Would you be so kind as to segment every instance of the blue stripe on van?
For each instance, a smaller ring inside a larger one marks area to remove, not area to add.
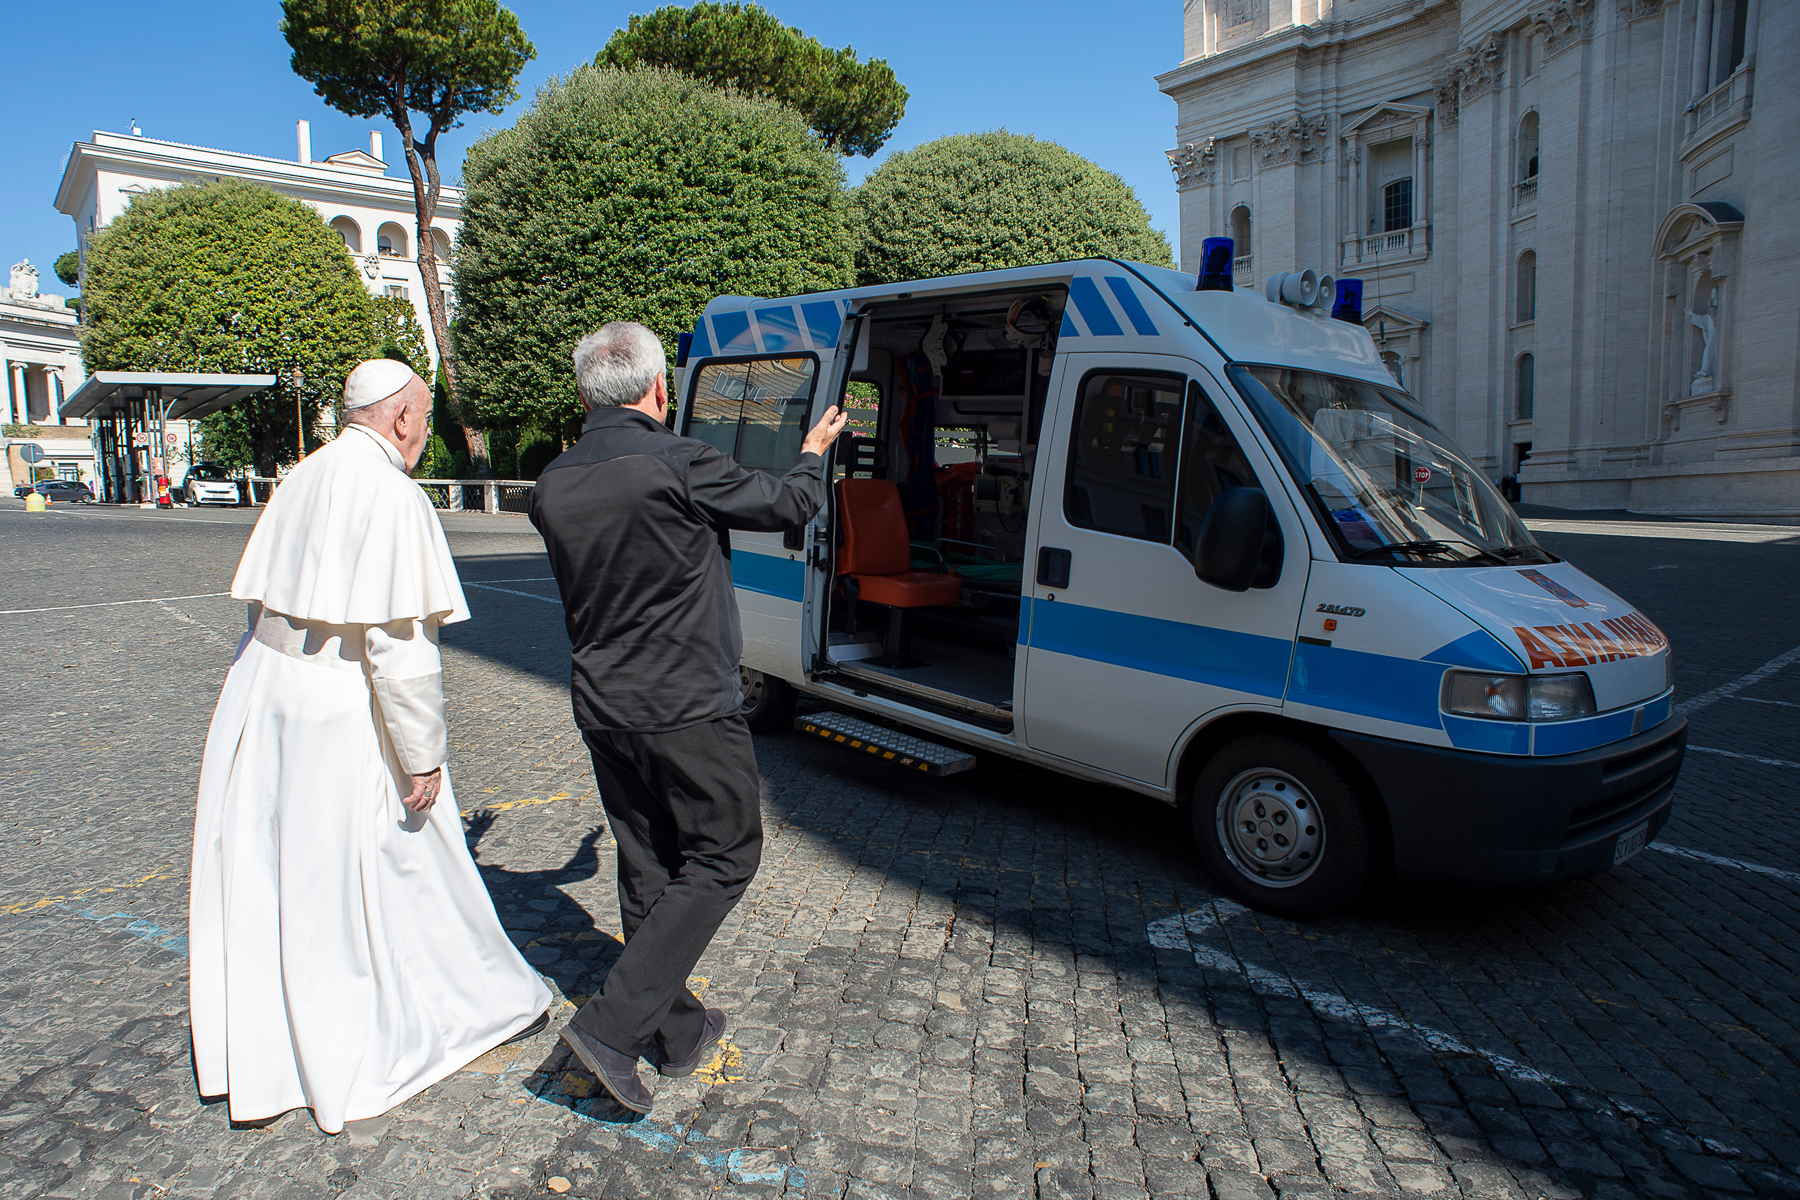
[[[781,304],[753,310],[757,325],[762,338],[763,350],[769,353],[798,352],[804,349],[793,304]]]
[[[1452,746],[1457,749],[1516,755],[1529,755],[1531,729],[1530,724],[1459,716],[1444,714],[1442,720]]]
[[[1439,704],[1444,665],[1302,642],[1296,644],[1288,699],[1292,702],[1437,730],[1442,727]]]
[[[690,361],[710,356],[712,352],[707,326],[706,319],[703,315],[697,319],[690,345],[688,357]]]
[[[1477,630],[1424,656],[1425,661],[1497,672],[1518,672],[1524,669],[1524,664],[1501,642],[1485,630]]]
[[[1281,696],[1293,643],[1288,640],[1065,603],[1030,599],[1029,640],[1030,647],[1277,699]]]
[[[718,342],[718,352],[729,354],[748,354],[756,352],[755,344],[749,332],[749,314],[741,310],[732,310],[714,314],[711,319]]]
[[[1084,276],[1077,276],[1070,283],[1070,295],[1090,333],[1097,336],[1122,335],[1123,331],[1091,278]]]
[[[1137,333],[1144,336],[1156,336],[1160,333],[1136,296],[1128,280],[1123,277],[1106,276],[1105,280],[1119,303],[1121,308]]]
[[[834,347],[842,327],[843,313],[839,304],[827,301],[803,303],[801,307],[814,348],[823,349]]]
[[[1061,314],[1061,324],[1059,332],[1059,339],[1080,336],[1079,332],[1074,324],[1066,307]]]
[[[733,583],[738,588],[798,602],[803,601],[804,587],[804,564],[798,561],[738,549],[733,551],[730,560]]]

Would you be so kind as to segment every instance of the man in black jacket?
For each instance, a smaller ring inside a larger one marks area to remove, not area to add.
[[[687,977],[758,869],[762,837],[757,773],[750,733],[740,713],[740,624],[731,574],[729,529],[776,531],[807,523],[825,502],[823,456],[846,423],[835,405],[805,437],[798,464],[783,477],[746,469],[707,443],[673,434],[664,425],[668,404],[663,346],[648,327],[615,321],[582,339],[574,353],[578,389],[588,414],[580,440],[545,468],[532,494],[529,517],[543,536],[562,597],[570,643],[574,718],[591,753],[597,783],[615,840],[624,949],[598,994],[578,1011],[561,1036],[621,1105],[646,1114],[654,1098],[637,1074],[638,1059],[655,1048],[664,1076],[691,1075],[724,1035],[725,1014],[703,1005],[686,986]]]

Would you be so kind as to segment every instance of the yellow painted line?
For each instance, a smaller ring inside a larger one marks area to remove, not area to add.
[[[480,804],[468,809],[461,810],[461,816],[468,819],[478,812],[500,812],[523,807],[543,805],[572,798],[573,793],[559,793],[544,797],[534,797],[488,804]]]
[[[174,865],[170,864],[157,868],[148,874],[128,882],[110,885],[95,885],[75,890],[68,894],[44,897],[35,901],[0,906],[0,913],[11,915],[34,912],[50,906],[79,900],[98,895],[141,887],[159,880],[179,878]]]

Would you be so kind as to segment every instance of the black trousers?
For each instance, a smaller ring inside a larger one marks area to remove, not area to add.
[[[577,1012],[572,1023],[602,1043],[625,1055],[642,1056],[655,1042],[667,1060],[687,1056],[704,1035],[704,1005],[688,988],[686,979],[759,868],[762,839],[758,783],[752,738],[742,717],[733,716],[670,732],[582,731],[592,758],[596,781],[617,847],[617,873],[624,950],[604,981],[602,990]]]

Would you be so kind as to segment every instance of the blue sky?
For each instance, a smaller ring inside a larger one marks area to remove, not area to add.
[[[389,126],[348,118],[326,107],[290,70],[276,3],[263,0],[85,0],[78,4],[9,0],[0,6],[0,44],[11,48],[8,96],[0,111],[0,267],[26,256],[40,266],[47,291],[68,291],[48,270],[56,255],[75,247],[74,223],[52,207],[70,145],[97,129],[128,133],[133,118],[148,137],[291,159],[295,151],[294,121],[311,120],[314,158],[366,145],[374,127],[388,135],[390,173],[404,176]],[[877,158],[845,160],[853,184],[886,155],[947,134],[1003,128],[1056,141],[1121,175],[1136,191],[1158,227],[1176,244],[1177,200],[1163,150],[1173,143],[1174,104],[1156,90],[1154,75],[1175,66],[1181,58],[1181,0],[1134,0],[1110,6],[1072,0],[919,0],[883,5],[803,0],[771,0],[764,7],[834,48],[852,44],[860,56],[886,58],[911,94],[905,118]],[[446,178],[459,179],[463,151],[485,129],[510,125],[543,81],[588,61],[630,14],[656,8],[655,2],[521,0],[511,5],[539,52],[521,78],[521,99],[502,114],[475,117],[439,144]]]

